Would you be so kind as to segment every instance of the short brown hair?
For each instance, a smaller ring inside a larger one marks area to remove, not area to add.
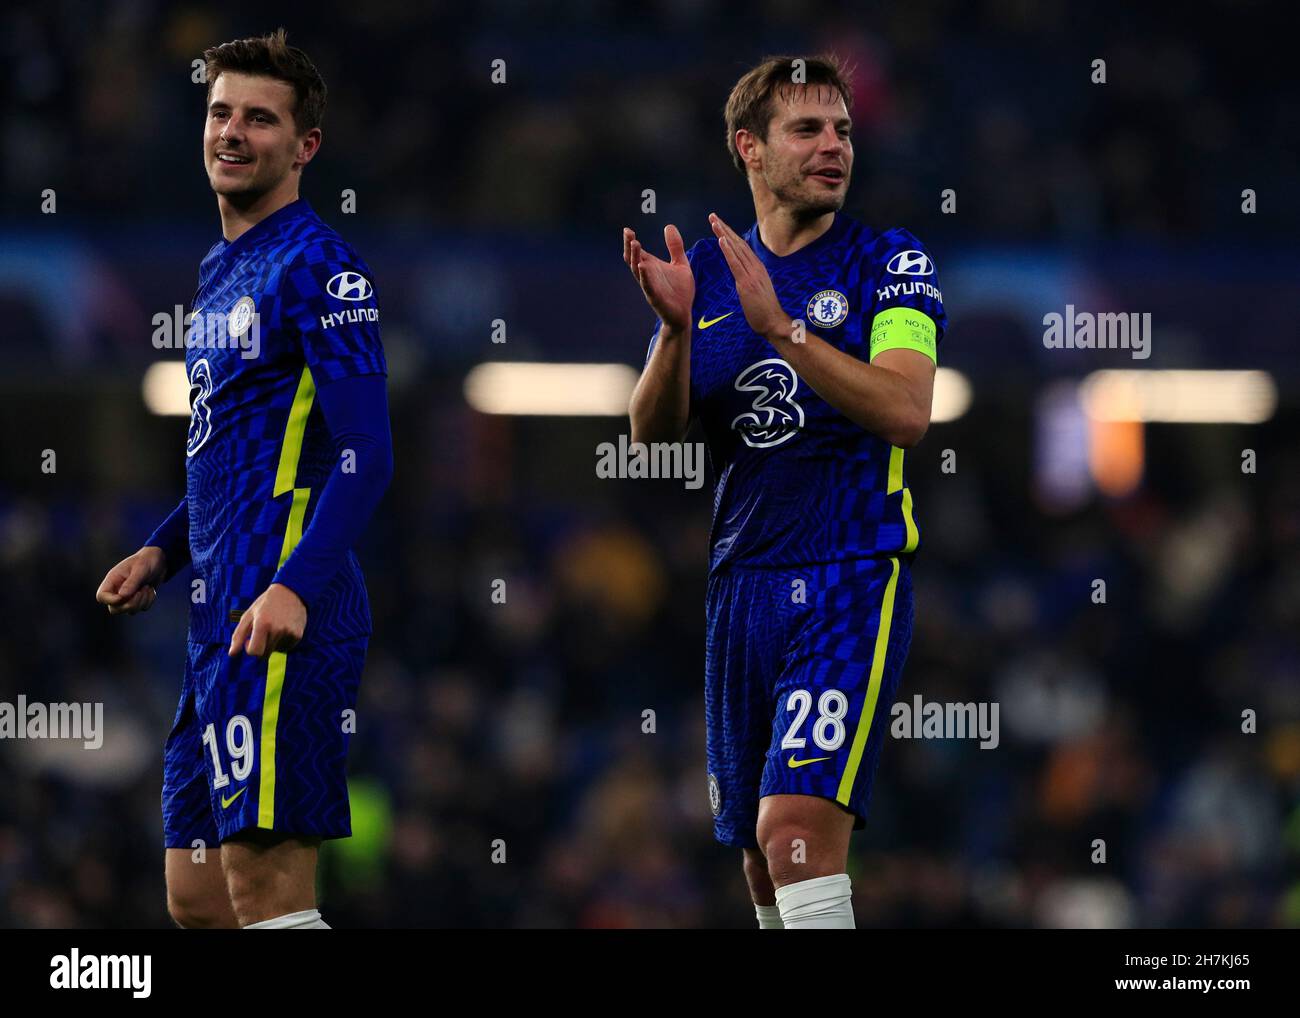
[[[769,123],[774,115],[773,96],[785,98],[795,89],[810,85],[827,85],[837,90],[849,112],[852,112],[852,95],[850,89],[850,72],[833,53],[814,57],[769,56],[741,77],[729,95],[724,112],[727,130],[727,148],[738,171],[745,175],[746,170],[735,142],[736,132],[744,128],[766,142]],[[794,62],[797,58],[803,62],[803,82],[793,82]]]
[[[301,49],[287,45],[285,28],[279,28],[274,33],[227,42],[207,49],[204,53],[209,102],[216,80],[223,71],[265,76],[289,83],[295,90],[294,122],[299,134],[320,126],[326,102],[326,84],[310,59]]]

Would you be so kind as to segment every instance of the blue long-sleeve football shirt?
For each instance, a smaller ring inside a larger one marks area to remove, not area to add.
[[[172,574],[190,558],[197,582],[191,598],[190,640],[227,643],[242,612],[274,581],[294,589],[309,607],[305,640],[331,641],[371,633],[368,597],[352,546],[391,477],[392,459],[384,384],[387,368],[379,334],[379,311],[369,268],[336,232],[322,222],[303,199],[274,212],[232,242],[218,241],[203,260],[186,341],[186,367],[191,386],[191,420],[187,439],[187,497],[145,543],[164,548]]]
[[[714,236],[708,235],[687,251],[695,281],[690,359],[690,417],[701,421],[714,479],[710,572],[732,567],[787,568],[914,553],[920,534],[904,472],[904,450],[861,428],[818,395],[746,321],[729,268]],[[811,332],[843,351],[867,361],[887,349],[901,346],[920,350],[935,358],[948,323],[934,263],[927,249],[904,228],[879,232],[838,213],[831,227],[816,240],[786,257],[766,249],[755,223],[743,238],[767,268],[782,308]]]

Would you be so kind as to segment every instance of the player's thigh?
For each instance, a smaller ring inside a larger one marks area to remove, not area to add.
[[[799,794],[765,795],[760,801],[756,835],[764,851],[768,873],[782,884],[801,878],[800,874],[808,878],[842,872],[846,864],[848,847],[855,820],[854,814],[829,798]]]
[[[172,848],[165,849],[165,879],[169,897],[188,902],[201,902],[214,899],[223,901],[227,899],[225,879],[221,856],[221,849],[217,847],[200,851]]]
[[[743,851],[743,871],[752,899],[757,905],[775,905],[774,888],[768,870],[767,861],[760,849],[745,847]]]
[[[235,925],[220,851],[218,847],[194,850],[177,848],[166,848],[164,864],[169,913],[182,925],[194,927],[230,927]]]
[[[222,859],[233,909],[239,925],[244,926],[316,907],[315,881],[319,840],[253,829],[242,833],[223,843]]]
[[[269,890],[313,889],[320,842],[319,838],[288,835],[277,832],[252,829],[239,833],[222,844],[222,862],[228,885],[233,895],[242,890],[253,893]]]

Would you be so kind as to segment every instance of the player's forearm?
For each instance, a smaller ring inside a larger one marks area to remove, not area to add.
[[[632,442],[680,441],[689,425],[690,377],[690,329],[680,332],[663,325],[660,329],[655,345],[630,400],[629,413]]]
[[[326,483],[311,522],[291,556],[277,572],[272,581],[292,589],[310,610],[326,591],[346,559],[347,553],[360,538],[392,476],[391,452],[387,457],[379,448],[360,448],[358,452],[358,470],[353,474],[346,474],[337,466]]]
[[[828,403],[862,428],[901,448],[911,448],[918,444],[928,428],[930,417],[929,393],[919,393],[905,376],[880,365],[865,362],[839,349],[812,333],[805,332],[803,342],[794,342],[788,334],[768,338],[780,355],[811,388]]]
[[[179,504],[143,543],[142,547],[158,547],[163,551],[166,565],[164,580],[169,579],[190,562],[188,500],[184,497]]]

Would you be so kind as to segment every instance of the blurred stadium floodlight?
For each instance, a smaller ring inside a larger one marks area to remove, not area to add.
[[[464,391],[466,401],[477,411],[490,414],[556,416],[626,416],[632,391],[639,376],[637,370],[626,364],[610,363],[486,362],[476,366],[465,376]]]
[[[958,419],[966,413],[972,401],[972,388],[967,378],[959,371],[942,367],[937,369],[934,386],[931,419],[931,423],[944,423]]]
[[[1277,403],[1277,389],[1271,374],[1258,370],[1101,370],[1088,375],[1081,384],[1080,395],[1085,412],[1094,420],[1154,423],[1220,423],[1253,424],[1268,420],[1274,413]]]
[[[467,402],[479,412],[494,414],[579,416],[624,416],[639,373],[626,364],[555,364],[531,362],[488,362],[476,366],[466,377],[464,391]],[[964,375],[954,369],[940,368],[936,375],[931,422],[944,423],[961,417],[969,408],[972,397],[971,385]]]
[[[189,401],[190,387],[184,361],[174,360],[155,363],[146,370],[142,384],[142,395],[146,408],[153,414],[175,416],[189,416],[191,409]]]

